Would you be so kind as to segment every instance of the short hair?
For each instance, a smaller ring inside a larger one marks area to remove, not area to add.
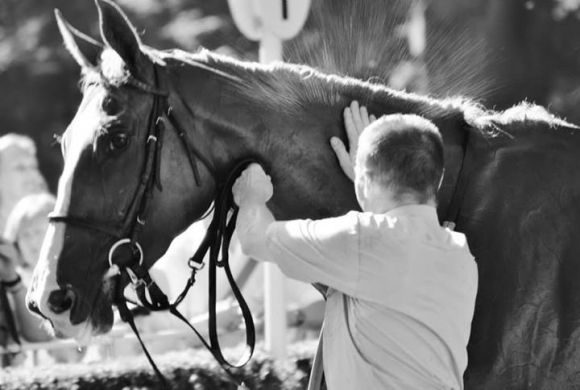
[[[444,167],[444,153],[442,137],[437,127],[430,121],[420,116],[409,114],[395,114],[381,117],[366,128],[361,135],[359,142],[359,149],[357,155],[357,166],[363,169],[364,173],[370,180],[393,190],[396,200],[400,200],[404,195],[414,195],[419,203],[426,203],[431,200],[435,199]]]
[[[54,195],[47,193],[39,193],[37,194],[27,195],[18,202],[11,211],[7,221],[4,233],[4,238],[13,242],[18,242],[23,229],[38,217],[48,218],[49,213],[53,211],[56,202]]]

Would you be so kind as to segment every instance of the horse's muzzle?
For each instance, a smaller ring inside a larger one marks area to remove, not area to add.
[[[76,295],[72,289],[64,287],[57,290],[53,290],[49,295],[47,303],[49,308],[53,313],[58,314],[64,313],[72,308],[76,299]]]

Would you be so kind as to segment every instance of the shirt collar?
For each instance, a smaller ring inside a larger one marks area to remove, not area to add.
[[[391,217],[419,217],[423,219],[428,220],[439,225],[436,207],[430,205],[418,204],[414,204],[412,205],[406,205],[395,208],[386,212],[385,215]]]

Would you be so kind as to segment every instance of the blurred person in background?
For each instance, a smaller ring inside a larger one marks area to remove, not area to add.
[[[1,238],[0,243],[0,347],[14,346],[21,341],[34,342],[48,341],[52,338],[42,327],[43,320],[29,312],[26,307],[25,298],[27,288],[17,270],[17,264],[23,264],[22,257],[14,244]],[[23,355],[15,353],[5,353],[0,354],[0,366],[18,365],[24,361]]]
[[[10,307],[18,333],[25,342],[33,342],[48,341],[53,338],[52,334],[42,326],[43,320],[27,310],[25,303],[26,289],[30,282],[33,270],[36,264],[48,225],[48,214],[54,209],[55,197],[49,193],[41,193],[26,196],[17,203],[8,218],[0,247],[0,278],[6,291],[11,298],[8,299]],[[75,362],[81,359],[85,350],[74,348],[51,349],[48,353],[55,362]],[[9,316],[7,307],[3,307],[2,312]]]
[[[8,216],[18,201],[27,195],[31,194],[47,192],[48,188],[46,181],[39,171],[36,153],[36,147],[33,140],[30,137],[18,134],[11,133],[0,136],[0,231],[4,230]]]

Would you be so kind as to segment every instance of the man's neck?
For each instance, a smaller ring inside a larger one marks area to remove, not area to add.
[[[418,205],[420,204],[429,206],[436,207],[436,203],[434,199],[430,199],[429,201],[425,203],[419,202],[415,196],[409,195],[400,197],[396,200],[391,197],[383,197],[370,199],[365,207],[363,207],[363,211],[372,213],[377,214],[382,214],[397,208],[410,205]]]

